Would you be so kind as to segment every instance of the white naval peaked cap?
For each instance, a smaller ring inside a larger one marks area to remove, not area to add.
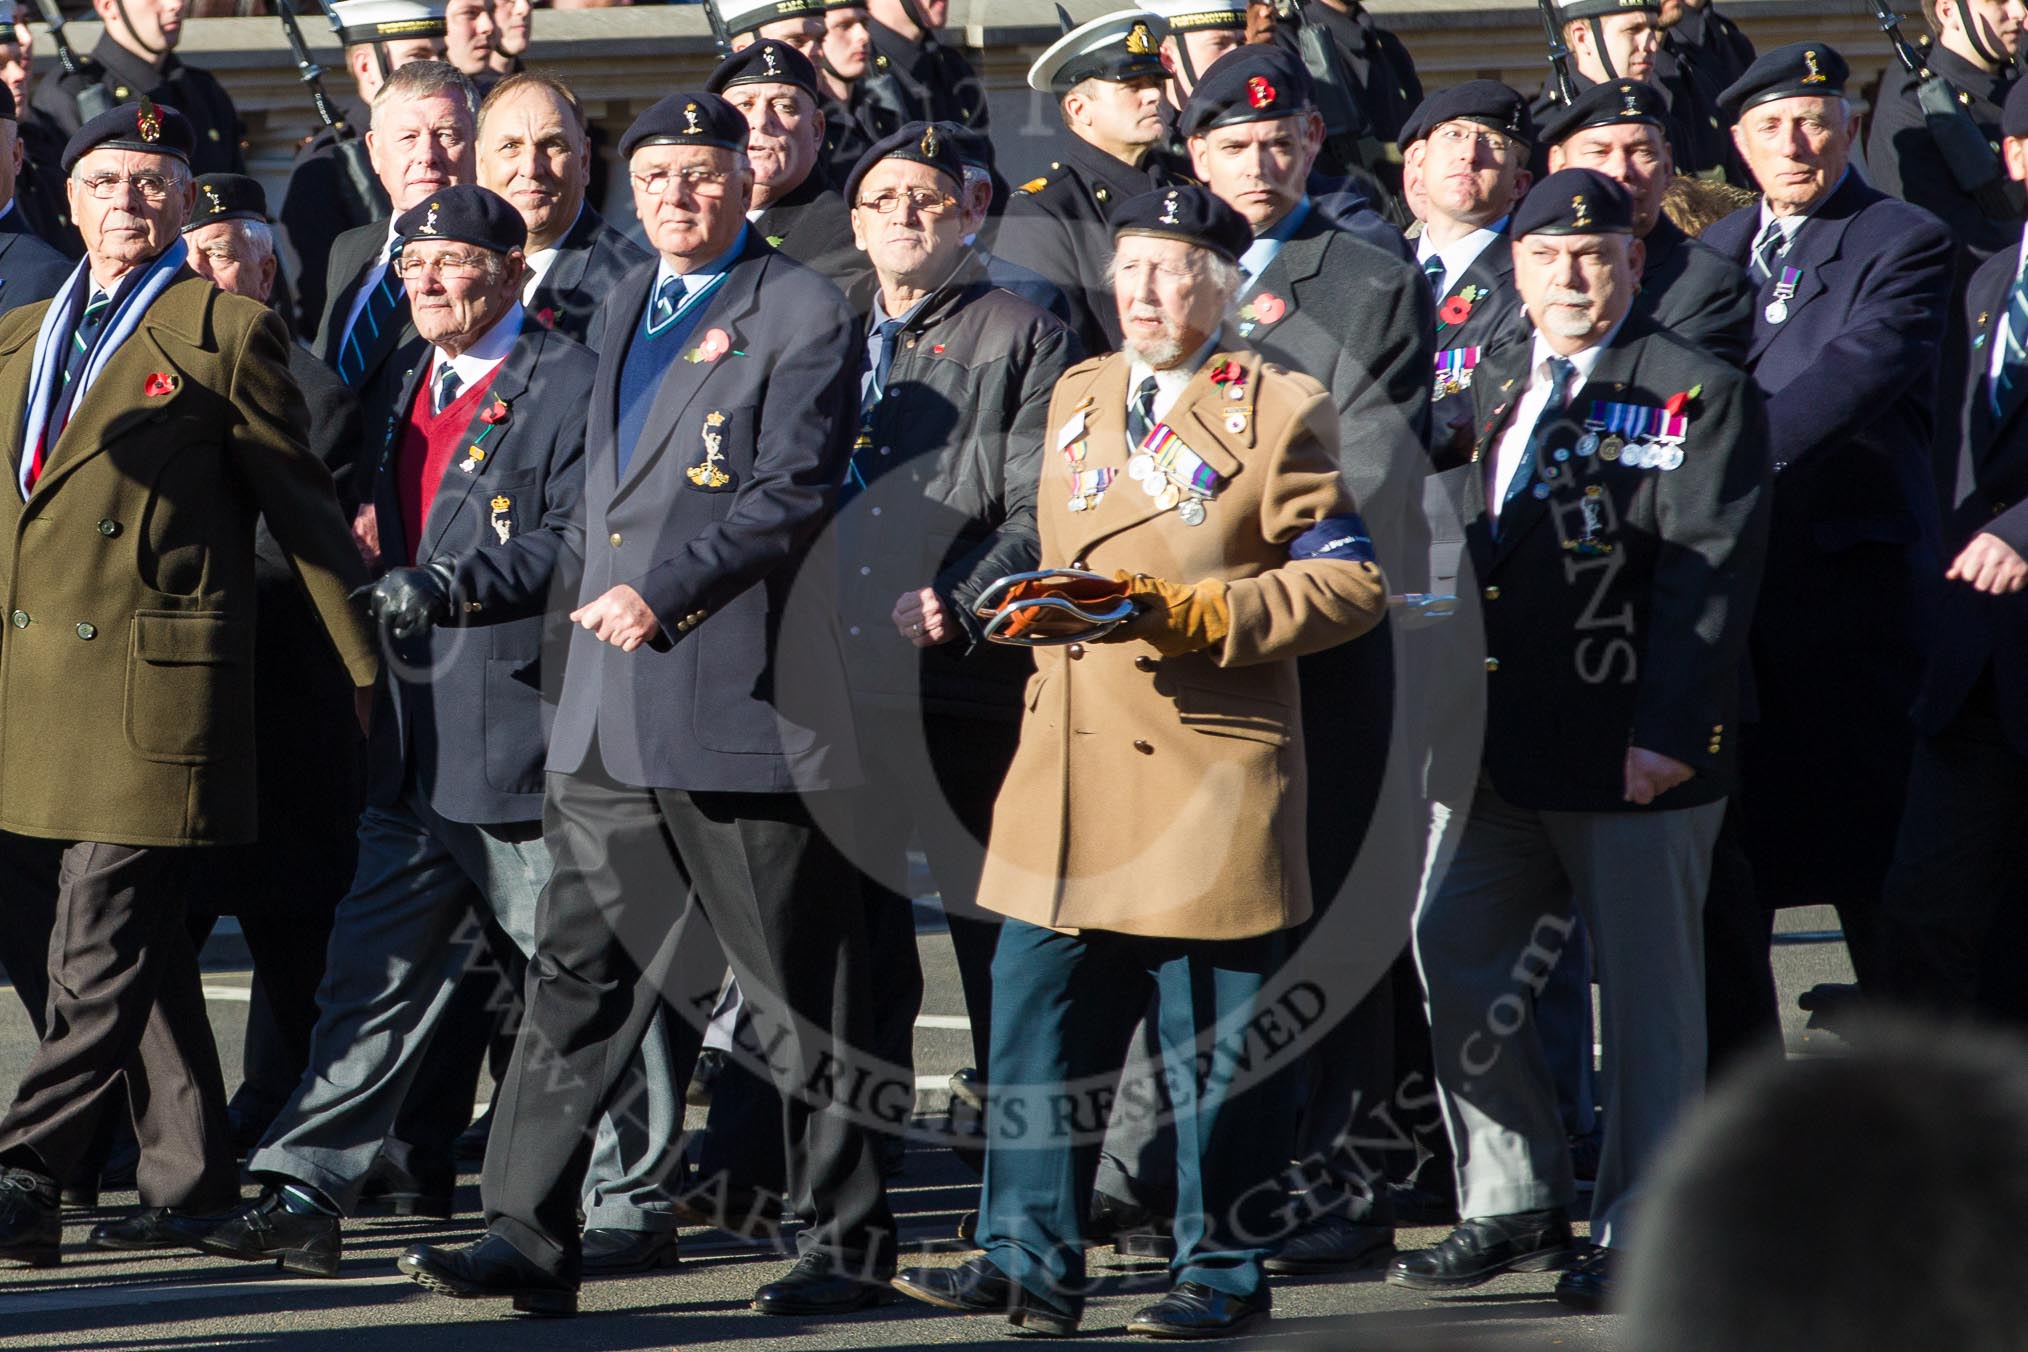
[[[822,16],[826,7],[821,0],[717,0],[717,8],[729,34],[734,35],[754,31],[766,24],[780,20]]]
[[[1145,76],[1167,79],[1167,71],[1159,58],[1159,44],[1166,31],[1161,19],[1147,12],[1138,9],[1113,12],[1072,28],[1044,50],[1029,69],[1027,83],[1035,91],[1061,95],[1084,80],[1094,78],[1118,82]]]
[[[418,38],[424,39],[442,37],[446,32],[444,0],[339,0],[329,6],[329,14],[344,45]]]

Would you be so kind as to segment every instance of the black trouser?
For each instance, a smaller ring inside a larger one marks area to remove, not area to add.
[[[1715,1082],[1731,1067],[1762,1053],[1778,1052],[1783,1045],[1777,993],[1771,963],[1773,913],[1762,905],[1742,837],[1740,804],[1736,793],[1729,802],[1711,860],[1711,879],[1703,916],[1708,1050],[1707,1079]]]
[[[870,1136],[843,1098],[864,1109],[851,1069],[870,1029],[864,922],[853,872],[796,794],[687,793],[636,788],[613,782],[595,762],[576,774],[548,776],[543,833],[555,856],[555,871],[540,900],[521,1034],[496,1109],[483,1180],[488,1226],[544,1269],[573,1280],[580,1274],[579,1202],[598,1113],[615,1091],[657,1005],[669,999],[684,897],[707,918],[747,998],[787,1107],[783,1120],[790,1212],[804,1223],[799,1248],[827,1251],[876,1275],[892,1267],[896,1238]],[[687,1080],[702,1038],[695,1023],[672,1018],[672,1073]]]
[[[0,877],[5,879],[4,920],[0,920],[0,967],[10,979],[39,1039],[46,1032],[51,928],[54,923],[63,844],[0,832]]]
[[[81,842],[63,848],[48,955],[49,1026],[0,1125],[0,1159],[65,1180],[75,1179],[89,1159],[103,1112],[119,1105],[123,1082],[130,1084],[135,1134],[142,1149],[137,1181],[142,1204],[214,1211],[232,1203],[239,1195],[222,1079],[184,912],[188,860],[183,851]],[[10,868],[2,885],[9,898],[27,893],[37,881]],[[3,855],[10,865],[18,851],[10,847]]]
[[[1976,1012],[2018,1021],[2028,1016],[2017,931],[2028,919],[2028,761],[2007,743],[1990,674],[1982,679],[1955,720],[1940,733],[1917,742],[1906,807],[1886,888],[1883,912],[1896,996],[1947,1013]]]

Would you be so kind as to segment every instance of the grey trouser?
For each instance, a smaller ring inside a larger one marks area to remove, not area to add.
[[[1570,1205],[1576,1193],[1552,1072],[1531,1022],[1533,1006],[1572,929],[1573,906],[1588,933],[1601,995],[1605,1107],[1602,1148],[1592,1207],[1593,1241],[1623,1248],[1636,1186],[1659,1144],[1704,1087],[1706,1045],[1701,917],[1713,846],[1725,811],[1723,802],[1676,810],[1586,813],[1528,810],[1508,804],[1482,778],[1467,818],[1451,817],[1445,829],[1458,833],[1448,868],[1434,868],[1416,917],[1415,954],[1428,994],[1437,1079],[1456,1162],[1461,1214],[1465,1219]]]
[[[487,910],[524,955],[532,952],[536,902],[553,868],[538,822],[485,826],[448,821],[411,791],[393,808],[368,807],[361,818],[359,862],[353,885],[337,910],[308,1072],[247,1167],[252,1173],[282,1175],[317,1187],[348,1212],[402,1105],[461,974],[484,946],[483,930],[469,920],[476,907]],[[673,1229],[671,1174],[679,1167],[683,1104],[660,1036],[649,1036],[629,1077],[639,1092],[620,1095],[600,1123],[582,1198],[586,1228]]]

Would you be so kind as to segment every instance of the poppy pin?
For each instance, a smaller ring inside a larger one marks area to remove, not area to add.
[[[150,398],[166,396],[174,393],[179,385],[179,378],[168,372],[155,372],[148,376],[144,384],[144,396]]]

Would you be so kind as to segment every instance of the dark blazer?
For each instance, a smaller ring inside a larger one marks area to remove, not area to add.
[[[999,255],[1037,272],[1062,287],[1077,317],[1073,326],[1087,355],[1097,355],[1117,348],[1121,333],[1112,291],[1104,278],[1112,249],[1109,222],[1115,210],[1127,200],[1175,181],[1167,155],[1152,150],[1140,168],[1129,165],[1068,133],[1059,141],[1059,159],[1051,164],[1049,174],[1019,187],[1011,199],[992,246]]]
[[[2028,424],[2018,404],[2003,417],[1994,415],[1988,370],[2020,258],[2020,245],[1992,257],[1971,278],[1965,316],[1975,365],[1966,382],[1956,496],[1945,537],[1947,559],[1980,533],[1991,533],[2028,556]],[[1961,582],[1946,582],[1937,608],[1929,659],[1915,712],[1917,730],[1933,736],[1949,727],[1982,675],[1990,672],[1996,685],[1997,705],[2008,742],[2017,754],[2028,755],[2028,594],[1989,598]]]
[[[1503,229],[1460,278],[1449,278],[1446,293],[1436,310],[1435,350],[1438,355],[1457,350],[1479,348],[1481,359],[1528,327],[1523,304],[1515,286],[1511,241]],[[1441,466],[1470,451],[1474,413],[1469,387],[1439,396],[1431,406],[1433,448]]]
[[[221,83],[208,71],[184,64],[172,51],[159,71],[102,33],[77,75],[55,71],[37,82],[29,101],[66,140],[83,125],[77,95],[92,84],[103,84],[113,104],[129,103],[143,97],[176,108],[192,122],[196,141],[189,161],[192,175],[220,172],[246,173],[242,149],[243,129],[232,100]]]
[[[869,304],[874,282],[871,261],[854,243],[849,209],[838,191],[830,187],[814,168],[801,185],[785,198],[768,206],[752,224],[774,249],[830,279],[861,311]]]
[[[400,390],[428,351],[411,322],[408,301],[404,295],[397,303],[392,319],[368,347],[365,373],[351,386],[358,395],[369,438],[361,445],[361,455],[369,459],[387,425],[406,411],[398,402]],[[344,326],[361,286],[379,278],[385,263],[386,222],[377,222],[346,231],[333,242],[327,273],[325,306],[312,347],[335,371],[345,335]]]
[[[455,562],[454,622],[417,641],[381,637],[387,653],[369,750],[368,797],[375,805],[391,806],[411,779],[437,812],[450,820],[493,824],[539,820],[547,723],[541,666],[544,620],[560,565],[570,560],[565,526],[581,509],[585,428],[582,399],[598,371],[596,354],[561,334],[527,321],[460,440],[485,448],[483,459],[454,454],[413,549],[415,560]],[[412,555],[403,531],[396,466],[406,416],[384,436],[374,490],[384,559],[399,563]],[[403,388],[401,409],[411,408],[429,364],[421,361]]]
[[[1049,313],[1067,326],[1073,325],[1075,318],[1071,306],[1061,287],[1032,269],[1014,263],[991,252],[981,244],[975,244],[972,251],[984,268],[987,278],[995,285],[1014,294]]]
[[[315,334],[327,303],[326,289],[331,249],[339,234],[377,220],[384,224],[389,210],[384,191],[376,188],[378,211],[370,215],[354,201],[335,150],[337,138],[329,128],[321,128],[298,149],[277,217],[297,258],[296,293],[297,297],[296,326],[299,332]],[[363,133],[369,123],[370,109],[354,97],[344,101],[339,113]]]
[[[1636,308],[1662,327],[1736,366],[1744,366],[1752,343],[1756,293],[1744,268],[1701,241],[1691,238],[1664,215],[1645,239],[1647,254]]]
[[[30,231],[21,209],[17,203],[14,209],[0,217],[0,314],[22,305],[52,298],[72,271],[73,263]]]
[[[861,83],[878,122],[893,128],[914,120],[951,121],[986,132],[991,112],[983,82],[960,49],[940,41],[911,40],[876,20],[868,23],[873,55]]]
[[[604,312],[600,365],[590,396],[584,509],[572,537],[584,564],[581,605],[624,583],[638,591],[661,623],[657,641],[628,655],[573,627],[549,757],[550,771],[578,772],[596,753],[607,773],[626,785],[694,791],[777,792],[851,786],[859,776],[839,647],[834,548],[820,535],[841,479],[854,432],[863,346],[860,327],[835,285],[777,252],[751,229],[744,250],[702,310],[695,332],[725,331],[731,351],[713,361],[674,361],[662,380],[623,476],[618,472],[617,399],[623,361],[657,272],[646,263],[617,286]]]
[[[1630,316],[1543,441],[1542,473],[1504,505],[1495,535],[1487,510],[1487,471],[1528,383],[1533,341],[1509,345],[1481,368],[1472,388],[1479,415],[1474,461],[1445,475],[1460,509],[1483,600],[1487,681],[1486,769],[1501,797],[1525,809],[1607,812],[1642,810],[1623,800],[1625,754],[1630,745],[1672,756],[1695,769],[1693,778],[1654,801],[1655,810],[1714,802],[1728,794],[1735,769],[1740,660],[1765,550],[1770,476],[1761,450],[1766,425],[1761,396],[1743,373],[1636,316]],[[1677,469],[1648,468],[1582,448],[1593,401],[1656,407],[1699,385]]]
[[[596,313],[619,280],[651,255],[609,224],[587,203],[557,248],[558,254],[526,307],[531,320],[582,344],[593,345]]]
[[[1024,650],[984,642],[973,608],[981,592],[1000,577],[1036,568],[1035,498],[1046,437],[1045,419],[1056,383],[1079,358],[1074,333],[1041,309],[996,286],[976,256],[968,258],[899,332],[886,395],[876,407],[865,447],[855,453],[855,466],[867,486],[839,511],[840,607],[845,618],[847,674],[856,698],[869,705],[1017,722],[1022,686],[1035,669]],[[934,586],[965,632],[962,639],[919,651],[897,634],[890,618],[897,596],[925,586]]]

